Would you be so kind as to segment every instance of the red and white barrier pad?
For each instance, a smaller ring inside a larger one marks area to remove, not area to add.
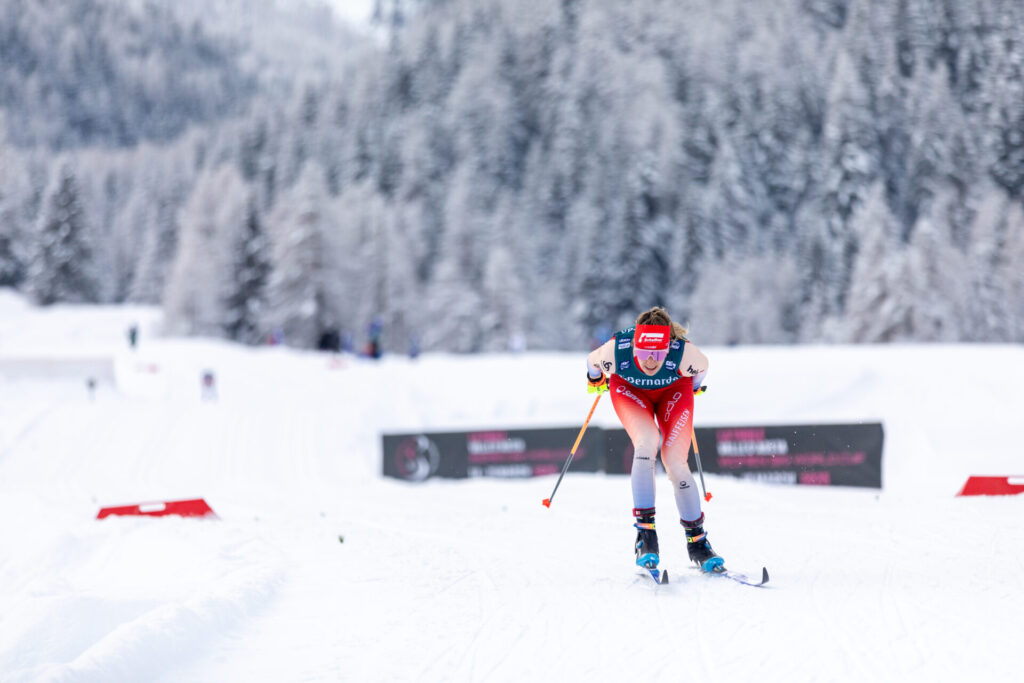
[[[957,496],[994,495],[1014,495],[1024,493],[1024,476],[970,476]]]
[[[96,519],[102,519],[111,515],[126,516],[165,516],[174,515],[184,517],[208,517],[215,518],[216,515],[210,506],[201,498],[187,500],[145,503],[101,508]]]

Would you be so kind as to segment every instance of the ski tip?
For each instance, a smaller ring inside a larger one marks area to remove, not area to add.
[[[766,567],[762,567],[762,582],[760,583],[764,584],[768,582],[769,580],[769,575],[767,570]]]
[[[542,505],[548,508],[550,508],[551,502],[549,498],[545,498],[542,502]]]
[[[662,575],[661,584],[668,584],[669,582],[669,578],[668,571],[666,570],[661,573],[663,574]]]

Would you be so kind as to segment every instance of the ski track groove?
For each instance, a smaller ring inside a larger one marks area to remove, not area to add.
[[[862,662],[863,657],[862,653],[853,651],[844,631],[853,629],[870,631],[871,623],[853,624],[848,623],[853,617],[852,611],[846,614],[844,619],[838,621],[835,617],[835,604],[830,604],[824,609],[821,602],[832,603],[831,597],[823,594],[832,590],[832,585],[827,592],[821,588],[821,580],[828,574],[819,571],[814,574],[810,590],[817,620],[817,627],[831,634],[828,642],[838,644],[844,654],[844,661],[836,662],[837,666],[854,666],[858,672],[856,680],[867,681],[876,679],[876,672],[868,670]]]
[[[703,635],[703,629],[697,627],[694,632],[696,632],[697,650],[699,654],[700,671],[694,678],[710,678],[711,674],[708,657],[710,656],[707,650],[708,645]],[[696,591],[696,598],[694,602],[694,614],[701,614],[703,605],[705,600],[705,586],[701,589]]]
[[[449,646],[443,648],[421,669],[420,680],[441,681],[448,679],[453,671],[464,672],[467,680],[482,680],[476,673],[479,660],[488,640],[485,636],[493,630],[497,619],[504,614],[499,585],[484,567],[464,571],[440,590],[432,592],[431,598],[410,615],[410,621],[430,621],[426,618],[418,618],[420,614],[426,615],[432,611],[434,602],[458,586],[472,584],[470,590],[474,595],[475,620],[467,619],[464,623],[478,623],[469,638],[455,634],[456,640]],[[461,549],[452,543],[452,535],[412,530],[407,527],[402,529],[399,535],[402,540],[413,540],[437,551],[441,547],[447,556],[453,555],[460,560],[450,564],[465,567],[472,567],[477,558],[471,557],[469,551]],[[364,521],[366,527],[389,533],[395,531],[385,523]],[[509,648],[504,648],[501,658],[491,669],[488,676],[503,662],[507,660]],[[501,554],[511,558],[520,557],[517,553],[502,550]],[[487,656],[484,661],[493,661],[493,657]]]
[[[2,461],[20,445],[27,440],[43,421],[50,417],[51,414],[62,407],[72,399],[66,398],[62,400],[54,400],[49,404],[38,409],[26,422],[26,423],[12,439],[0,454],[0,461]]]
[[[887,609],[895,615],[902,632],[913,647],[917,655],[917,670],[920,671],[922,667],[921,662],[928,661],[926,653],[920,642],[919,629],[912,628],[909,624],[905,610],[904,600],[913,598],[911,594],[893,589],[900,573],[895,571],[891,560],[886,560],[881,589],[878,595],[880,603],[880,613],[884,615]],[[890,546],[898,547],[898,540],[895,536],[892,524],[886,524],[886,530]],[[902,677],[911,672],[899,671]]]

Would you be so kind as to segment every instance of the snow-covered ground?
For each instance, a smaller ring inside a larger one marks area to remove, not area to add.
[[[737,569],[770,568],[770,586],[755,590],[688,569],[681,528],[661,525],[663,564],[674,580],[659,588],[632,566],[631,492],[626,477],[568,474],[550,511],[541,505],[556,479],[400,482],[380,477],[380,432],[579,425],[591,404],[582,382],[583,354],[392,357],[378,363],[275,348],[247,349],[219,342],[159,338],[159,313],[148,308],[30,308],[10,292],[0,291],[0,682],[26,681],[907,681],[1020,680],[1024,666],[1017,649],[1024,638],[1024,497],[956,498],[968,474],[1024,475],[1021,416],[1024,405],[1024,348],[1005,346],[710,348],[709,392],[696,403],[698,426],[880,421],[885,425],[884,490],[774,486],[709,476],[708,530],[717,550]],[[94,518],[100,506],[202,496],[220,519]],[[200,374],[216,372],[219,401],[200,400]],[[82,364],[108,373],[90,400]],[[618,424],[608,402],[601,402],[594,422],[609,427]],[[139,349],[128,351],[124,332],[133,321],[141,327]],[[657,493],[664,508],[672,498],[664,478]]]

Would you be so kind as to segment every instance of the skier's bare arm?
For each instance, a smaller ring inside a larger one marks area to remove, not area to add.
[[[708,370],[708,360],[704,353],[695,345],[688,342],[685,346],[678,371],[680,375],[693,377],[693,384],[695,390],[702,385]]]
[[[614,359],[614,348],[615,340],[614,337],[590,353],[587,359],[588,374],[592,377],[597,377],[601,374],[605,374],[609,375],[613,373],[615,368]]]

